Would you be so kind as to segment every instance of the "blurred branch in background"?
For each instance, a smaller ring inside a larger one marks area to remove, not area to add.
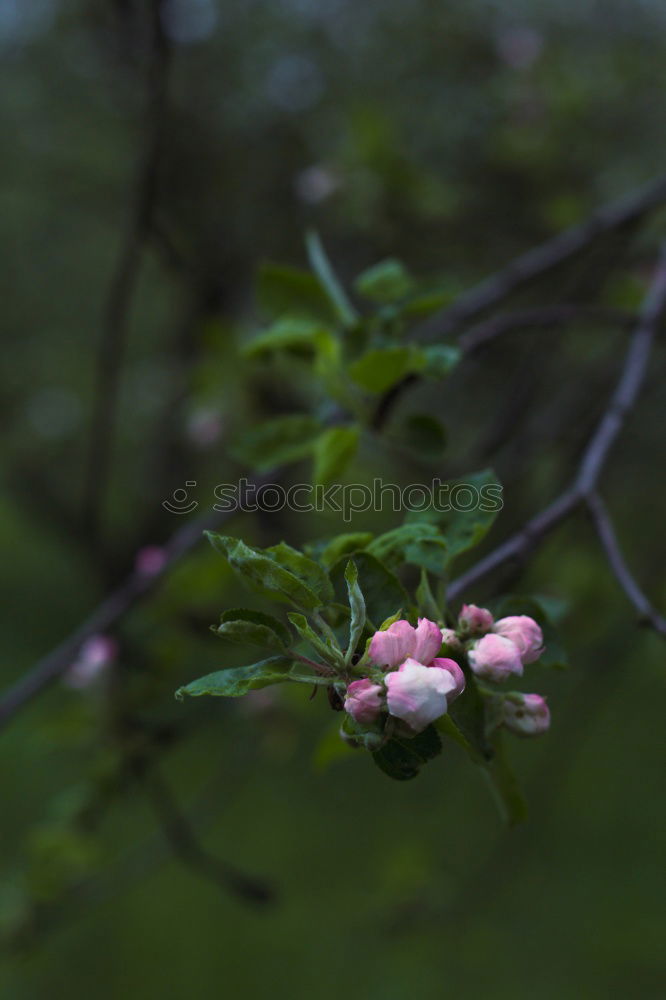
[[[547,533],[582,504],[587,504],[595,516],[598,530],[601,525],[604,529],[602,540],[614,573],[623,564],[616,546],[611,526],[604,516],[605,508],[599,506],[596,489],[611,449],[639,395],[647,372],[648,362],[657,330],[666,310],[666,243],[662,249],[649,290],[645,298],[626,355],[620,378],[605,411],[584,451],[573,483],[551,504],[506,541],[451,584],[447,591],[449,598],[457,597],[469,587],[510,560],[525,558]],[[666,634],[661,620],[632,582],[632,601],[645,617],[648,608],[647,620],[660,632]],[[622,573],[626,593],[630,578],[625,569]]]
[[[640,190],[613,204],[601,209],[584,222],[568,229],[510,262],[507,266],[461,295],[453,304],[422,324],[414,333],[423,339],[444,338],[454,332],[462,325],[505,299],[518,289],[551,271],[586,248],[601,236],[634,222],[666,201],[666,176],[661,176]]]
[[[140,760],[135,765],[135,774],[153,809],[164,835],[174,854],[186,867],[206,880],[219,885],[223,891],[233,893],[245,901],[257,904],[265,904],[275,901],[275,890],[267,884],[251,877],[206,851],[200,843],[188,819],[180,808],[169,786],[154,764],[144,766]]]
[[[170,47],[162,26],[162,0],[150,0],[149,14],[150,24],[146,74],[146,104],[143,124],[139,131],[143,146],[130,195],[129,216],[108,289],[96,362],[96,384],[87,461],[82,518],[87,536],[96,548],[100,547],[103,511],[112,456],[120,380],[133,300],[143,251],[151,235],[158,193],[159,171],[163,143],[169,70],[171,59]]]
[[[0,702],[0,728],[11,720],[15,713],[41,693],[48,685],[66,672],[74,661],[81,646],[87,638],[111,628],[142,599],[152,592],[171,570],[179,559],[199,543],[205,530],[216,528],[232,517],[235,511],[208,514],[188,523],[175,533],[164,548],[165,561],[157,572],[148,575],[135,569],[124,582],[106,598],[76,630],[16,683]],[[247,487],[250,491],[264,480],[258,479]]]

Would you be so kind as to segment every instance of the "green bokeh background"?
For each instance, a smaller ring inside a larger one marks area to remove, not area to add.
[[[142,261],[123,367],[117,438],[104,512],[104,545],[92,545],[80,516],[103,301],[130,207],[137,160],[144,142],[147,3],[26,0],[0,12],[0,114],[5,142],[0,165],[0,294],[5,335],[1,406],[4,453],[0,509],[3,678],[8,684],[63,638],[129,568],[139,545],[164,542],[177,525],[159,504],[187,479],[197,480],[200,505],[211,504],[214,484],[234,481],[242,470],[226,453],[225,437],[203,448],[188,429],[196,415],[215,413],[228,430],[304,405],[310,389],[239,361],[236,343],[259,319],[252,292],[257,263],[266,257],[304,266],[303,230],[316,224],[344,280],[389,254],[455,293],[519,253],[660,172],[666,149],[666,16],[659,2],[351,2],[171,0],[162,13],[173,53],[156,215],[184,269],[151,244]],[[276,885],[277,903],[259,910],[229,897],[172,859],[137,784],[103,796],[105,807],[85,835],[73,835],[71,817],[98,791],[117,760],[102,692],[79,694],[56,683],[2,734],[1,921],[5,936],[0,988],[12,1000],[43,998],[244,997],[461,998],[661,997],[664,993],[663,641],[640,629],[581,514],[557,530],[519,578],[491,580],[471,596],[481,601],[502,585],[567,601],[562,631],[572,668],[560,674],[533,669],[533,688],[550,696],[553,730],[541,741],[512,741],[511,755],[530,802],[530,821],[513,832],[503,830],[484,782],[453,744],[412,783],[391,783],[363,756],[313,764],[321,734],[332,726],[329,707],[298,689],[240,703],[174,704],[174,687],[245,654],[219,645],[206,628],[224,606],[247,603],[222,561],[202,543],[159,593],[122,623],[118,669],[133,712],[147,726],[186,727],[163,755],[162,768],[211,851]],[[460,368],[444,387],[412,390],[403,410],[434,410],[449,428],[449,449],[437,472],[445,479],[493,463],[505,485],[505,508],[485,546],[489,549],[564,485],[619,373],[627,332],[583,321],[565,329],[514,332]],[[663,556],[664,348],[658,343],[639,407],[624,431],[602,484],[631,566],[656,605],[666,608]],[[665,219],[657,212],[636,231],[604,240],[515,302],[592,301],[633,310],[640,299]],[[234,521],[233,532],[268,545],[284,537],[295,544],[340,530],[334,518],[281,514]],[[366,445],[348,480],[418,481],[419,467]],[[394,527],[395,514],[355,517],[353,529]]]

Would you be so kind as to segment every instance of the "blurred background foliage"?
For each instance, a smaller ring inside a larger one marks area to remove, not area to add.
[[[210,507],[215,483],[234,482],[244,468],[227,453],[229,436],[257,420],[305,407],[312,385],[239,356],[238,345],[266,316],[254,295],[256,268],[263,258],[304,266],[303,231],[314,224],[345,282],[384,256],[397,256],[447,299],[521,252],[659,173],[666,149],[666,9],[654,0],[546,0],[527,2],[348,0],[163,0],[157,34],[149,0],[5,0],[0,9],[0,114],[5,142],[0,164],[1,302],[6,331],[1,406],[4,441],[2,520],[3,677],[7,685],[59,641],[130,568],[139,547],[163,542],[182,521],[160,505],[190,479],[201,510]],[[320,734],[333,726],[327,704],[297,691],[260,692],[242,704],[174,704],[172,692],[182,682],[245,657],[206,631],[224,606],[246,603],[223,561],[202,543],[154,597],[123,620],[113,676],[81,692],[57,683],[2,733],[2,992],[13,1000],[47,997],[239,996],[434,998],[447,991],[463,997],[663,996],[663,651],[658,636],[638,629],[582,515],[548,540],[514,586],[568,602],[562,625],[573,669],[533,681],[551,700],[553,732],[535,745],[510,747],[530,800],[531,820],[516,832],[503,832],[485,788],[454,747],[410,785],[389,782],[364,758],[326,762]],[[516,330],[461,365],[444,385],[405,393],[393,430],[409,412],[435,412],[448,427],[448,451],[427,469],[445,479],[493,463],[505,485],[506,506],[486,544],[491,546],[559,491],[603,407],[621,364],[627,330],[584,318],[564,329]],[[663,346],[658,344],[648,385],[603,481],[632,568],[656,603],[666,607],[663,567]],[[590,302],[633,311],[641,296],[664,218],[660,213],[599,243],[510,303]],[[230,896],[173,860],[126,754],[138,745],[154,757],[210,852],[276,885],[276,903],[259,909]],[[140,243],[125,346],[120,343],[117,419],[109,455],[100,454],[93,415],[109,364],[98,345],[113,324],[112,274],[136,222],[137,174],[153,154],[151,226]],[[280,514],[236,518],[232,532],[268,545],[284,537],[296,544],[341,530],[333,516]],[[414,457],[366,441],[348,479],[420,482],[425,468]],[[391,528],[395,514],[356,516],[354,530]],[[469,597],[491,597],[497,581]]]

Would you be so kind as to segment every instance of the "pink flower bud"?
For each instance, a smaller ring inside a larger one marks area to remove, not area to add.
[[[435,623],[425,618],[419,618],[417,626],[415,630],[415,642],[410,654],[415,660],[427,666],[436,657],[440,650],[442,643],[442,635],[440,627]]]
[[[433,721],[447,712],[447,698],[456,687],[456,681],[448,670],[437,667],[427,667],[409,657],[398,671],[389,672],[386,677],[386,685],[388,690],[387,701],[390,714],[406,722],[417,733],[426,728]]]
[[[447,670],[451,675],[455,683],[455,687],[447,697],[447,700],[449,704],[464,691],[466,682],[464,674],[457,662],[449,658],[435,658],[428,668],[438,668]]]
[[[399,667],[409,656],[427,666],[435,657],[442,646],[442,635],[438,624],[424,618],[420,618],[416,629],[405,620],[396,621],[384,631],[377,631],[371,641],[369,652],[371,659],[379,665],[391,668]]]
[[[442,641],[452,650],[462,650],[462,644],[455,631],[449,628],[441,628]]]
[[[390,625],[388,629],[376,632],[371,641],[369,649],[369,655],[376,664],[387,667],[397,667],[402,663],[412,654],[415,644],[415,629],[405,620],[399,620]]]
[[[544,698],[537,694],[512,694],[503,701],[503,721],[505,726],[515,734],[523,736],[534,736],[539,735],[547,731],[550,725],[550,711]]]
[[[474,673],[481,677],[494,681],[502,681],[512,673],[523,675],[523,666],[518,647],[509,639],[493,633],[489,633],[475,642],[468,653],[469,663]]]
[[[459,627],[462,632],[472,635],[482,635],[490,630],[493,625],[493,616],[489,610],[472,604],[468,605],[463,605],[459,615],[458,622]]]
[[[535,662],[544,651],[542,630],[534,619],[528,616],[510,616],[498,620],[493,627],[494,632],[512,641],[518,648],[522,663],[526,665]]]
[[[164,567],[167,561],[167,557],[164,549],[158,546],[152,545],[145,546],[138,550],[135,559],[135,571],[144,576],[153,576],[159,573]]]
[[[113,661],[117,653],[117,644],[115,640],[105,635],[95,635],[86,640],[81,647],[78,657],[64,675],[63,680],[66,685],[74,689],[83,689],[89,686],[103,674]]]
[[[365,725],[374,722],[382,710],[382,687],[365,678],[349,683],[344,704],[344,708],[358,724]]]

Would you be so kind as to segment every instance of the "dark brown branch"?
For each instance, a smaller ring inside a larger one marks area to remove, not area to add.
[[[180,809],[168,785],[154,766],[144,770],[138,763],[136,775],[149,801],[166,839],[175,856],[194,873],[249,902],[265,904],[275,901],[275,892],[269,885],[247,875],[228,863],[217,858],[203,848],[187,818]]]
[[[569,490],[560,495],[554,502],[533,518],[520,530],[452,582],[447,589],[447,598],[453,600],[470,587],[508,561],[515,559],[523,559],[545,536],[553,528],[568,516],[578,505],[581,499],[575,490]]]
[[[600,210],[583,223],[568,229],[512,261],[505,267],[462,294],[448,307],[419,326],[414,335],[429,339],[447,337],[461,326],[502,301],[519,288],[544,275],[588,246],[600,236],[637,220],[666,201],[666,176],[662,176],[631,195]]]
[[[472,354],[500,336],[517,329],[530,328],[547,328],[561,326],[580,320],[631,327],[637,322],[635,314],[602,307],[580,305],[572,303],[563,303],[542,307],[528,308],[507,313],[482,322],[471,328],[460,337],[458,343],[464,354]]]
[[[510,560],[525,557],[550,531],[583,503],[594,504],[597,485],[613,445],[624,424],[628,414],[635,404],[646,375],[648,361],[657,329],[666,309],[666,244],[662,249],[649,290],[645,298],[625,358],[620,378],[594,433],[585,448],[572,484],[548,507],[492,552],[451,583],[447,591],[447,597],[453,599],[484,577]]]
[[[624,592],[637,611],[642,622],[649,625],[662,635],[666,636],[666,619],[659,614],[641,590],[631,573],[622,554],[609,513],[601,498],[596,493],[592,493],[585,499],[588,510],[611,569]]]
[[[64,674],[74,661],[83,643],[93,635],[109,630],[137,603],[158,586],[179,559],[201,541],[202,533],[208,529],[215,529],[235,515],[235,511],[209,513],[189,522],[176,532],[165,546],[166,561],[160,572],[149,577],[134,572],[96,608],[90,616],[63,642],[40,661],[8,690],[0,701],[0,729],[25,705],[31,701],[49,684]],[[250,491],[266,480],[258,479],[247,487]]]
[[[151,0],[151,52],[149,57],[145,119],[142,131],[145,144],[138,166],[127,227],[110,281],[104,310],[101,335],[96,362],[95,393],[84,488],[83,523],[92,539],[99,539],[103,499],[106,491],[114,437],[120,377],[129,325],[131,306],[137,282],[142,253],[150,236],[157,195],[158,178],[163,136],[170,52],[161,24],[161,0]]]

